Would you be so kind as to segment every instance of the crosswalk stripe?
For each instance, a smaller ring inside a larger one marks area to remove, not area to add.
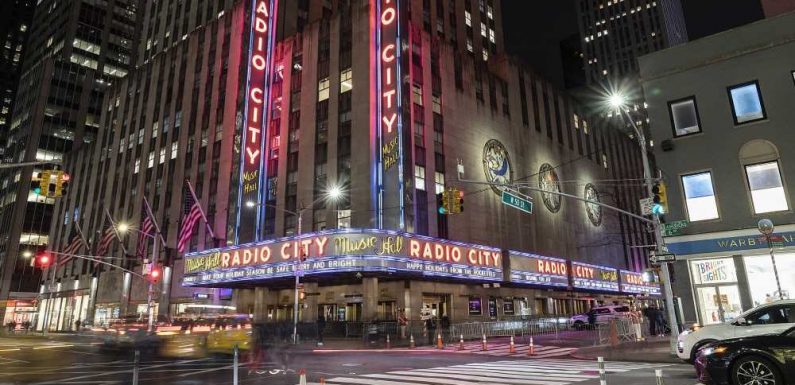
[[[515,371],[505,372],[483,369],[469,369],[465,370],[461,370],[462,373],[470,373],[474,375],[498,377],[504,378],[525,379],[527,378],[527,374],[519,374]],[[544,378],[557,381],[562,380],[569,380],[576,379],[578,382],[582,377],[557,373],[555,374],[543,374]],[[419,369],[416,371],[423,372],[436,373],[444,375],[448,372],[438,369]],[[591,376],[586,376],[587,378],[591,378]]]
[[[484,370],[509,370],[515,372],[545,374],[549,373],[553,374],[555,373],[564,374],[573,378],[581,378],[585,379],[594,377],[592,375],[582,374],[582,370],[574,369],[567,370],[561,369],[547,368],[543,366],[506,367],[506,366],[473,365],[471,366],[467,365],[463,367],[453,367],[457,369],[461,369],[474,368]]]
[[[597,366],[595,363],[588,361],[579,361],[588,365],[580,366],[562,365],[536,361],[518,361],[523,363],[521,367],[535,370],[572,371],[580,372],[584,370],[597,370]],[[513,365],[508,365],[472,363],[465,366],[472,367],[502,368],[504,369],[517,370],[518,368]],[[645,369],[648,367],[622,367],[614,365],[610,367],[606,367],[607,371],[623,372],[640,369]]]
[[[456,374],[434,374],[432,375],[410,371],[400,371],[382,375],[369,375],[366,377],[373,377],[388,379],[393,379],[410,380],[423,382],[427,382],[435,384],[458,385],[481,385],[484,383],[479,380],[488,378],[489,382],[495,380],[494,378],[469,376]],[[569,382],[537,380],[500,379],[500,384],[529,385],[565,385]]]

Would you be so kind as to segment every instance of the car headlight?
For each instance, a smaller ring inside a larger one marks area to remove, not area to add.
[[[719,346],[715,347],[711,347],[703,349],[702,354],[705,356],[709,356],[711,355],[724,353],[728,348],[724,346]]]
[[[687,329],[689,330],[685,330],[679,335],[682,336],[686,336],[694,332],[692,331],[694,330],[691,330]]]

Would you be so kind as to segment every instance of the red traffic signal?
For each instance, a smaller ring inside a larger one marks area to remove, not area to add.
[[[149,275],[149,280],[154,283],[159,281],[159,280],[161,276],[161,271],[159,267],[153,267],[151,271],[149,272],[148,277]]]
[[[45,268],[49,267],[50,263],[52,262],[52,258],[49,254],[45,252],[41,252],[36,255],[36,265],[40,267],[41,268]]]

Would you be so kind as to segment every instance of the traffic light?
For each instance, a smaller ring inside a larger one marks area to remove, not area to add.
[[[663,182],[657,181],[652,188],[653,198],[653,202],[652,213],[659,216],[665,214],[668,210],[667,193],[665,185]]]
[[[444,215],[446,215],[450,213],[450,209],[448,205],[449,200],[448,197],[449,194],[447,190],[445,190],[441,193],[437,194],[437,205],[439,214]]]
[[[161,276],[161,270],[159,266],[154,264],[151,270],[148,275],[148,279],[153,283],[157,283],[160,280]]]
[[[59,170],[56,173],[56,179],[54,191],[54,197],[61,197],[67,195],[70,178],[70,175],[63,171]]]
[[[38,174],[39,180],[39,186],[38,191],[34,190],[39,194],[48,194],[50,189],[50,184],[52,172],[49,170],[44,170]]]
[[[305,289],[303,284],[299,284],[298,289],[299,300],[303,301],[306,297],[306,294]]]
[[[452,202],[452,213],[455,214],[462,213],[464,210],[464,192],[460,190],[456,189],[450,189],[450,198]]]
[[[45,252],[40,252],[38,253],[37,253],[35,258],[35,262],[37,266],[43,269],[49,267],[52,262],[52,258],[49,253]]]

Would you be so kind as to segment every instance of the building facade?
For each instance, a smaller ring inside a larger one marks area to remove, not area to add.
[[[530,194],[535,204],[531,215],[502,204],[504,185],[523,182],[635,211],[641,187],[615,183],[616,179],[636,179],[641,166],[635,145],[625,135],[600,129],[573,100],[502,54],[499,1],[402,1],[270,2],[261,0],[234,2],[224,9],[197,13],[213,15],[177,41],[167,44],[145,31],[171,30],[149,18],[172,10],[144,11],[145,47],[161,47],[123,80],[114,84],[104,101],[101,130],[94,145],[65,160],[81,186],[56,206],[57,218],[76,211],[83,213],[77,220],[87,233],[96,234],[108,225],[108,214],[117,222],[140,224],[142,199],[147,197],[166,242],[160,253],[165,275],[157,298],[159,314],[175,318],[207,305],[231,306],[262,321],[286,320],[292,315],[292,273],[297,257],[307,258],[302,319],[310,322],[322,313],[342,322],[394,318],[400,308],[412,319],[445,314],[458,321],[518,315],[575,313],[596,300],[611,301],[654,289],[639,280],[646,256],[636,245],[649,244],[645,228],[627,216],[553,194]],[[127,273],[77,260],[58,270],[55,283],[42,286],[73,285],[77,294],[57,289],[51,328],[69,328],[76,318],[99,324],[122,315],[146,312],[144,282]],[[176,253],[185,180],[191,181],[207,215],[209,226],[197,226],[186,255]],[[462,214],[440,215],[437,195],[452,186],[464,191],[466,205]],[[109,257],[127,268],[140,271],[140,262],[117,246]],[[53,223],[50,232],[55,239],[64,239],[74,223]],[[343,198],[332,202],[323,197],[332,189],[341,188]],[[124,240],[126,250],[136,250],[137,236]],[[85,311],[76,303],[78,297],[89,304]]]
[[[59,162],[65,153],[95,140],[100,125],[99,120],[103,94],[108,85],[126,75],[133,61],[133,41],[136,35],[136,0],[88,1],[67,1],[38,1],[29,30],[30,38],[23,61],[27,64],[21,76],[13,112],[5,139],[5,160],[12,163],[51,161]],[[38,183],[38,174],[44,167],[29,167],[7,170],[0,174],[0,274],[2,281],[0,296],[2,300],[19,298],[30,299],[36,296],[40,281],[39,271],[32,266],[32,256],[48,247],[59,248],[64,243],[50,241],[48,234],[53,215],[55,199],[32,193],[32,183]]]
[[[672,228],[666,242],[670,251],[677,254],[675,294],[683,299],[686,321],[708,324],[727,320],[752,307],[781,297],[788,298],[795,292],[792,282],[795,260],[792,238],[793,222],[791,191],[793,153],[786,146],[791,121],[795,118],[790,103],[795,92],[793,14],[785,14],[642,57],[640,61],[644,92],[648,97],[654,142],[658,143],[655,154],[668,188],[669,213],[665,217]],[[760,219],[771,219],[775,225],[775,231],[769,239],[756,228]],[[778,279],[775,275],[773,257],[778,271]]]
[[[795,1],[791,0],[760,0],[761,2],[765,17],[770,18],[782,14],[794,11],[795,9]]]

